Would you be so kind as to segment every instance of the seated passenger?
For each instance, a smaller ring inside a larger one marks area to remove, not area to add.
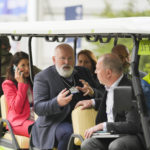
[[[29,58],[27,54],[23,52],[18,52],[16,53],[15,53],[8,68],[6,79],[3,83],[2,86],[3,91],[7,101],[8,109],[8,113],[7,118],[11,125],[15,135],[21,135],[29,137],[28,131],[28,127],[32,124],[34,123],[34,118],[33,101],[32,84],[30,80],[29,65]]]
[[[141,81],[141,83],[143,91],[145,97],[146,103],[148,110],[149,116],[150,114],[150,73],[144,77],[143,78]]]
[[[78,59],[77,66],[82,66],[89,69],[94,79],[96,78],[97,80],[97,77],[94,71],[95,71],[96,67],[97,60],[93,53],[89,50],[88,50],[84,49],[86,50],[81,50],[78,54]]]
[[[92,101],[95,101],[99,103],[100,104],[102,96],[103,98],[104,91],[104,87],[99,81],[97,78],[96,74],[95,73],[96,66],[97,60],[93,53],[89,50],[88,50],[84,49],[86,50],[81,50],[78,54],[78,59],[77,66],[82,66],[89,69],[91,73],[96,86],[96,88],[91,87],[88,83],[83,80],[81,81],[84,86],[82,87],[77,87],[78,89],[79,90],[85,93],[85,95],[88,94],[88,91],[92,91],[90,92],[91,94],[93,90],[94,95],[93,93],[94,99],[87,100],[81,101],[78,103],[77,104],[75,107],[82,106],[82,109],[86,109],[87,108],[92,107]],[[98,105],[97,108],[98,110]]]
[[[97,60],[94,54],[89,50],[84,49],[86,50],[82,50],[78,53],[78,57],[77,66],[81,66],[89,69],[93,78],[94,81],[97,88],[98,90],[99,88],[99,93],[100,91],[102,96],[104,91],[104,86],[100,84],[95,73],[96,66]]]
[[[11,52],[10,53],[11,46],[9,40],[10,39],[6,36],[0,36],[0,43],[1,59],[1,72],[0,76],[1,74],[0,78],[1,77],[0,81],[0,85],[2,85],[2,82],[5,80],[6,76],[6,72],[11,60],[13,56]],[[33,67],[33,75],[34,75],[41,71],[38,67],[34,66]],[[0,87],[0,97],[3,93],[1,86]]]
[[[89,83],[90,86],[95,87],[90,73],[88,69],[78,66],[74,66],[75,62],[74,51],[70,45],[64,43],[59,45],[55,49],[54,53],[53,60],[54,65],[47,68],[36,75],[34,81],[33,96],[34,94],[34,107],[35,111],[38,116],[38,118],[32,128],[31,134],[32,136],[32,143],[34,147],[41,149],[51,149],[55,146],[60,150],[67,150],[68,141],[73,131],[72,126],[71,117],[71,113],[75,106],[78,101],[91,98],[90,94],[85,96],[83,92],[77,90],[76,86],[82,86],[82,83],[78,80],[82,79]]]
[[[143,147],[139,137],[141,136],[142,137],[141,133],[142,131],[140,124],[140,120],[138,112],[135,107],[131,107],[131,109],[125,112],[125,111],[121,112],[118,113],[113,105],[115,100],[113,97],[114,92],[114,88],[118,86],[131,86],[131,81],[123,74],[123,70],[122,63],[117,55],[111,54],[105,54],[99,58],[98,62],[96,66],[96,70],[97,76],[100,82],[101,83],[105,85],[105,93],[100,106],[98,112],[96,119],[96,125],[90,128],[85,131],[85,138],[86,138],[81,145],[81,150],[143,150]],[[115,139],[113,138],[91,138],[92,134],[97,131],[99,131],[112,132],[118,134],[125,134],[120,137]],[[97,105],[97,103],[96,103],[92,105]]]
[[[119,56],[119,57],[121,60],[123,64],[123,69],[124,73],[128,76],[129,79],[131,79],[131,72],[129,66],[130,68],[130,56],[129,51],[127,47],[121,44],[119,44],[115,46],[112,48],[112,53],[114,53]],[[147,74],[144,72],[139,71],[140,78],[142,78]]]
[[[6,36],[0,36],[0,45],[1,59],[1,71],[0,78],[1,76],[0,81],[0,86],[6,77],[6,71],[8,67],[13,56],[10,52],[10,48],[11,48],[9,40],[10,39]],[[3,93],[1,86],[0,87],[0,97]]]

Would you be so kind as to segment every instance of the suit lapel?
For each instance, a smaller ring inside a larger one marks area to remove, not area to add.
[[[96,119],[96,124],[100,123],[101,122],[107,121],[106,108],[106,101],[107,95],[107,91],[105,91],[103,99],[100,105],[98,111],[99,109]]]
[[[98,113],[96,119],[96,124],[102,122],[107,121],[106,106],[107,91],[106,90],[102,101],[100,105]],[[128,81],[130,80],[125,77],[127,76],[123,76],[123,77],[119,83],[118,86],[123,86],[128,85],[126,86],[131,85],[131,82]],[[114,121],[117,115],[117,112],[115,112],[115,108],[113,108],[113,113],[114,119]]]
[[[124,75],[120,82],[119,82],[118,86],[123,86],[127,85],[128,86],[132,84],[130,82],[129,84],[129,79]],[[113,107],[113,111],[114,121],[116,121],[117,113],[115,110],[115,107]]]

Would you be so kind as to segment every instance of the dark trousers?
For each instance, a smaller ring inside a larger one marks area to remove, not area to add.
[[[73,133],[72,124],[67,122],[62,122],[61,125],[60,123],[56,129],[56,139],[58,144],[57,148],[59,149],[57,150],[67,150],[68,143],[71,135]]]
[[[142,145],[137,137],[138,136],[130,135],[126,135],[128,136],[123,136],[119,138],[115,139],[99,138],[91,138],[84,140],[81,146],[81,150],[144,150],[143,146]]]

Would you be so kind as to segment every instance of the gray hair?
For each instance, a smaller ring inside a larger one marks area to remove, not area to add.
[[[56,56],[57,50],[58,49],[64,49],[62,50],[68,49],[74,53],[74,51],[72,47],[68,44],[64,43],[57,45],[54,52],[54,56]]]
[[[108,68],[112,70],[113,72],[119,74],[117,73],[121,74],[123,71],[123,65],[120,59],[117,55],[110,53],[112,54],[106,54],[102,56],[103,62],[103,64],[104,68]]]

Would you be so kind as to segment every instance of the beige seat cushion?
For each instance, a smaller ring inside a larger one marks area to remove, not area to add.
[[[23,149],[29,149],[29,138],[24,136],[16,135],[15,136],[17,141],[20,148]],[[8,110],[7,105],[7,103],[4,95],[2,96],[1,97],[1,104],[2,118],[5,119],[6,119]],[[11,141],[12,139],[11,135],[8,131],[3,137],[3,138]],[[35,120],[39,117],[34,113],[35,117]],[[56,150],[58,149],[53,149]]]
[[[75,109],[72,112],[72,122],[73,126],[74,134],[78,134],[82,136],[84,139],[84,136],[85,130],[95,125],[96,116],[97,114],[97,110],[96,112],[93,108],[89,109],[81,110],[81,107],[79,107]],[[81,141],[77,138],[75,138],[75,142],[74,140],[75,145],[81,145]]]
[[[29,147],[29,138],[24,136],[15,135],[17,141],[20,148],[24,149],[28,149]],[[10,133],[4,133],[6,134],[2,137],[8,140],[12,140]]]
[[[1,109],[2,119],[6,119],[8,111],[8,109],[5,97],[3,94],[1,97]]]
[[[28,149],[29,147],[29,138],[24,136],[16,135],[15,136],[17,141],[19,146],[20,146],[21,149]],[[2,96],[1,97],[1,107],[2,119],[6,119],[8,110],[6,99],[4,95]],[[8,140],[12,140],[10,133],[7,132],[3,137],[4,138]]]

